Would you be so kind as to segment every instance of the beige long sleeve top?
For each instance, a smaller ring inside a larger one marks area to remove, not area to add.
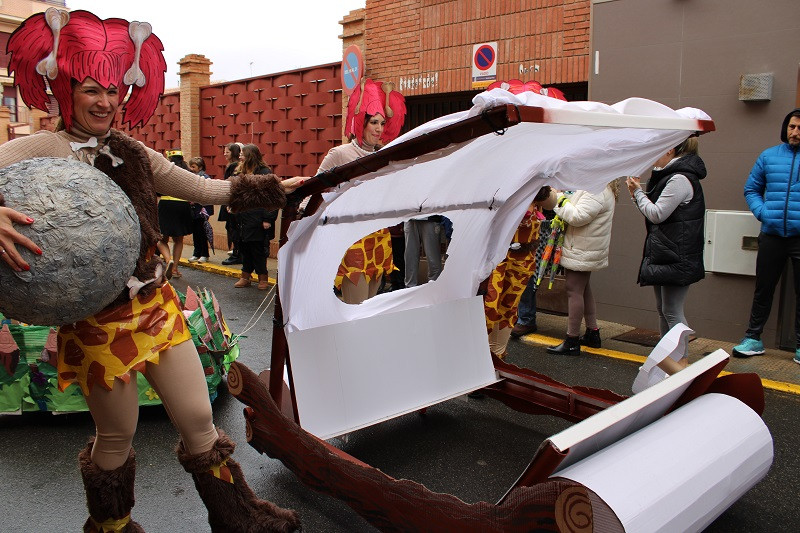
[[[230,203],[230,182],[226,180],[209,180],[176,166],[157,152],[144,146],[150,160],[155,182],[155,188],[158,193],[206,205],[218,205]],[[71,143],[84,144],[88,139],[63,131],[56,132],[40,131],[33,135],[16,139],[0,145],[0,169],[20,161],[36,157],[49,157],[72,158],[87,162],[92,155],[96,154],[98,148],[83,147],[75,149]]]
[[[372,154],[373,152],[365,150],[358,145],[356,140],[349,143],[331,148],[319,166],[317,173],[323,172],[331,169],[335,167],[343,165],[361,157]]]

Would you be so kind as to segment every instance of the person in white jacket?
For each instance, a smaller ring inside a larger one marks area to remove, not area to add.
[[[547,353],[561,355],[580,355],[580,344],[592,347],[600,347],[600,337],[596,317],[596,307],[590,285],[591,272],[607,267],[613,216],[619,189],[618,180],[613,180],[601,192],[594,194],[582,190],[561,194],[554,211],[567,225],[560,264],[564,267],[568,302],[568,323],[565,341],[559,345],[547,348]],[[585,319],[586,331],[583,337],[579,337],[581,323]]]

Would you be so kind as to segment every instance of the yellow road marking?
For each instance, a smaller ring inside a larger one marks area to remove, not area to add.
[[[582,351],[607,357],[643,364],[647,357],[620,351],[600,348],[581,347]],[[762,384],[765,388],[788,393],[800,395],[800,385],[761,378]],[[559,344],[564,340],[534,333],[526,335],[520,338],[526,343],[536,345],[551,346]],[[723,370],[719,375],[727,375],[733,373]]]
[[[241,268],[234,268],[209,262],[201,263],[191,263],[185,258],[181,258],[180,265],[198,270],[231,277],[239,278],[241,272]],[[272,285],[276,284],[277,280],[271,276],[268,276],[268,282]],[[251,281],[258,281],[257,275],[254,272],[251,276]]]

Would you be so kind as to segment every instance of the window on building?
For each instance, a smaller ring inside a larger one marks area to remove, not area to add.
[[[10,109],[10,122],[18,122],[17,95],[16,88],[12,86],[3,86],[3,97],[2,104]]]

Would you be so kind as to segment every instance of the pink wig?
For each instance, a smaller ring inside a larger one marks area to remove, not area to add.
[[[502,81],[495,82],[488,86],[486,90],[491,90],[497,88],[505,89],[513,94],[519,94],[528,91],[566,101],[566,99],[562,91],[553,87],[544,88],[539,82],[533,80],[526,82],[516,79],[512,79],[506,82]]]
[[[406,113],[406,109],[404,97],[399,92],[392,90],[394,84],[381,82],[375,82],[370,79],[362,79],[361,85],[354,90],[349,99],[347,119],[345,130],[345,136],[354,135],[359,143],[362,143],[363,132],[367,116],[380,115],[384,117],[386,121],[381,138],[381,143],[386,144],[397,137],[403,125]]]
[[[130,127],[145,123],[153,114],[164,89],[164,74],[166,70],[162,43],[151,31],[149,24],[115,19],[102,20],[88,11],[67,12],[49,8],[46,12],[32,15],[11,35],[6,50],[11,56],[8,72],[13,73],[22,98],[27,105],[46,111],[48,102],[46,79],[59,105],[66,129],[70,130],[72,123],[72,96],[73,80],[80,84],[87,78],[92,78],[104,87],[116,86],[122,102],[130,85],[134,86],[130,97],[124,105],[123,123],[127,122]]]

